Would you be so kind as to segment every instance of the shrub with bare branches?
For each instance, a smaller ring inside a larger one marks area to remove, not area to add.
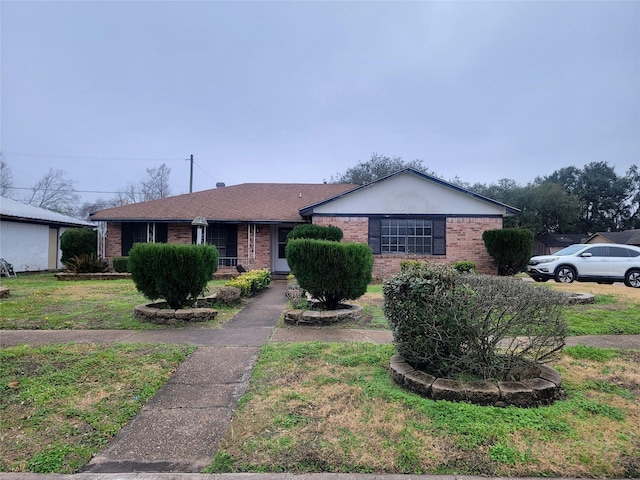
[[[383,287],[385,300],[384,311],[391,325],[397,350],[408,362],[437,376],[451,378],[462,375],[485,379],[514,379],[520,371],[532,362],[545,362],[550,360],[564,347],[567,328],[563,315],[566,297],[561,293],[514,278],[459,274],[453,268],[443,265],[424,264],[421,268],[408,269],[386,281]]]

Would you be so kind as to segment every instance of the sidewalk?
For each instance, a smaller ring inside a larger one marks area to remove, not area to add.
[[[105,449],[95,456],[85,468],[85,472],[96,473],[145,472],[198,472],[210,463],[228,427],[238,400],[245,391],[262,344],[266,342],[286,304],[285,285],[277,282],[254,299],[229,322],[220,329],[172,332],[144,332],[126,337],[124,341],[144,342],[191,343],[200,346],[177,370],[155,396],[134,419],[117,434]]]
[[[262,480],[283,479],[310,480],[356,480],[469,479],[477,477],[463,476],[372,475],[356,474],[226,474],[202,475],[197,473],[210,463],[228,427],[238,400],[245,392],[261,346],[267,342],[298,342],[302,341],[386,343],[392,341],[391,331],[383,330],[355,330],[327,327],[304,327],[274,328],[286,304],[285,283],[275,282],[270,288],[258,295],[229,322],[219,329],[195,329],[140,331],[73,331],[0,331],[0,346],[74,342],[107,343],[115,342],[192,344],[199,347],[177,370],[141,412],[112,439],[108,446],[94,457],[81,473],[74,475],[0,474],[0,480],[22,480],[44,478],[51,480],[80,478],[89,480],[142,479]],[[567,344],[640,349],[640,335],[568,337]]]

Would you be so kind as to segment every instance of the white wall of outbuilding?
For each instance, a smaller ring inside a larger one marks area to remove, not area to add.
[[[60,236],[68,227],[51,227],[47,225],[7,221],[0,221],[0,257],[12,264],[16,272],[40,271],[63,268],[61,261]],[[50,262],[50,251],[55,251],[55,261]]]

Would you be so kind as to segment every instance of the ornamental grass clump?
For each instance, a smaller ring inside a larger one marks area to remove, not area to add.
[[[68,259],[65,264],[69,273],[74,273],[78,274],[85,273],[103,273],[108,271],[108,262],[99,258],[93,254],[80,254]]]
[[[564,347],[567,329],[563,314],[566,298],[562,293],[532,285],[515,278],[459,274],[451,267],[443,265],[425,264],[420,268],[408,269],[389,279],[383,285],[384,311],[392,328],[396,348],[408,363],[437,377],[515,380],[533,363],[542,363],[551,360]]]
[[[183,245],[152,243],[140,243],[134,245],[129,254],[129,269],[135,286],[144,296],[151,300],[164,299],[172,310],[191,307],[205,291],[208,283],[212,278],[217,268],[218,260],[218,252],[215,246],[205,245]]]

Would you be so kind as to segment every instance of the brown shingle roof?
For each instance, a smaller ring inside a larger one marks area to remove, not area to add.
[[[300,222],[302,218],[299,213],[300,209],[320,201],[343,193],[357,186],[350,184],[292,184],[246,183],[139,203],[110,208],[97,212],[90,217],[94,221],[190,221],[200,215],[210,221],[273,222]]]

